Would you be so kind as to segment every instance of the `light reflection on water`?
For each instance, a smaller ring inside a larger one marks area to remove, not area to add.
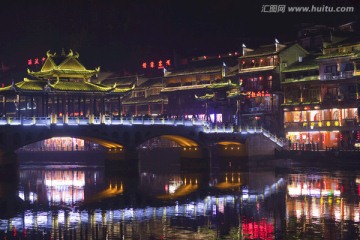
[[[137,177],[106,174],[103,166],[69,165],[21,165],[19,171],[19,179],[15,186],[13,182],[2,180],[0,184],[1,210],[0,217],[0,238],[15,239],[191,239],[357,239],[359,230],[359,217],[360,173],[353,170],[334,170],[327,172],[311,169],[292,168],[279,170],[273,167],[249,168],[226,173],[222,172],[196,173],[198,172],[171,171],[167,174],[162,171],[156,172],[143,169]]]

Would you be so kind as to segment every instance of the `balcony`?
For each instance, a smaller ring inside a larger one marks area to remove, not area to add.
[[[285,77],[284,82],[293,82],[308,81],[319,80],[319,76],[318,75],[314,75],[312,76],[297,77],[291,78],[286,78]]]
[[[334,80],[343,79],[352,78],[354,74],[354,71],[342,71],[344,72],[330,73],[324,73],[322,77],[322,80]]]
[[[244,73],[255,72],[266,71],[273,70],[277,67],[273,65],[269,65],[271,66],[257,66],[245,68],[240,69],[239,73]]]
[[[354,130],[354,127],[358,127],[360,130],[360,128],[356,119],[343,119],[340,124],[340,120],[330,120],[314,121],[292,122],[285,122],[284,124],[284,128],[288,131],[309,131],[314,130],[323,131],[344,130]]]

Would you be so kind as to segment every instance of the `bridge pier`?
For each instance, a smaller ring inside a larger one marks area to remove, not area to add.
[[[6,172],[6,169],[17,169],[18,167],[18,159],[14,151],[4,150],[5,149],[0,149],[0,170],[1,168],[0,174],[5,170]]]
[[[118,152],[110,151],[106,154],[105,163],[105,169],[106,173],[116,173],[126,175],[130,175],[134,176],[139,174],[139,159],[137,149],[134,147],[129,147]]]
[[[1,214],[0,212],[0,217],[7,218],[13,217],[21,207],[22,202],[18,195],[19,172],[18,169],[18,160],[14,152],[6,151],[2,150],[0,153],[0,209],[2,209]]]
[[[211,156],[210,149],[208,148],[195,147],[189,148],[191,147],[187,148],[183,148],[181,152],[180,159],[180,166],[182,171],[191,172],[208,172],[210,168],[211,164]]]

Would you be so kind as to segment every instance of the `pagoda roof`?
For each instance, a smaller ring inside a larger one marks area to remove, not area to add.
[[[239,98],[250,95],[248,94],[237,90],[235,91],[229,91],[227,94],[227,98],[231,99],[235,99]]]
[[[214,93],[206,93],[205,95],[199,96],[195,95],[195,99],[199,101],[204,101],[213,100],[215,95]]]
[[[54,84],[49,84],[51,88],[51,89],[61,91],[76,91],[95,92],[107,92],[112,90],[114,88],[105,86],[102,85],[84,81],[74,82],[59,81]]]
[[[93,70],[89,70],[84,67],[78,60],[79,54],[77,53],[74,54],[72,50],[71,50],[66,56],[64,52],[59,56],[57,56],[56,53],[52,54],[48,50],[47,54],[47,58],[44,63],[40,71],[36,72],[32,71],[28,69],[28,75],[38,78],[50,78],[54,77],[75,78],[89,78],[93,75],[97,74],[100,70],[100,67]]]
[[[110,73],[106,75],[108,76],[102,77],[99,82],[103,85],[109,86],[113,86],[115,84],[118,86],[131,86],[137,82],[138,78],[141,78],[141,76],[135,76],[137,75],[129,76],[124,76],[117,73]],[[100,78],[102,74],[99,74]]]
[[[54,92],[58,91],[79,92],[103,92],[124,93],[129,91],[133,88],[119,88],[115,86],[111,87],[106,86],[99,84],[89,82],[82,80],[77,82],[71,81],[57,81],[53,83],[49,81],[41,80],[31,80],[26,78],[22,81],[17,83],[13,83],[12,85],[4,87],[5,88],[0,88],[0,92],[12,91],[23,92],[43,92],[54,91]]]
[[[140,104],[157,103],[159,103],[163,101],[167,102],[167,98],[164,98],[160,95],[150,95],[152,96],[144,97],[145,96],[139,97],[134,97],[132,98],[130,97],[123,99],[123,105]]]
[[[206,87],[209,89],[217,89],[230,88],[234,88],[238,86],[237,84],[232,83],[230,79],[229,79],[226,81],[216,82],[211,84],[208,86]]]

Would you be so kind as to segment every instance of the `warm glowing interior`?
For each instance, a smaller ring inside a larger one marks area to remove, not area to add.
[[[123,145],[109,141],[96,138],[93,138],[88,137],[84,138],[84,139],[98,144],[104,147],[109,148],[123,148]]]
[[[185,147],[194,147],[199,145],[194,141],[190,139],[181,136],[173,135],[164,135],[160,137],[163,138],[164,138],[175,142],[179,144],[180,146]]]
[[[216,143],[223,146],[229,146],[233,145],[234,146],[241,146],[242,144],[238,142],[228,141],[224,141]]]

